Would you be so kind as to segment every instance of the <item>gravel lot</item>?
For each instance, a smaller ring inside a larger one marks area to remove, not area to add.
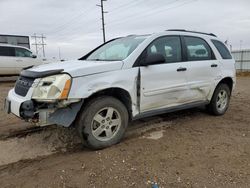
[[[124,140],[119,144],[103,150],[93,151],[81,147],[79,140],[75,134],[74,130],[55,127],[50,127],[38,132],[19,137],[7,137],[21,130],[25,130],[31,126],[10,115],[6,115],[0,107],[0,115],[0,177],[1,187],[20,187],[24,188],[43,187],[109,187],[151,187],[149,181],[156,180],[161,187],[205,187],[209,188],[220,187],[250,187],[250,77],[239,77],[237,81],[237,87],[232,97],[230,108],[224,116],[216,117],[208,115],[203,109],[195,109],[162,115],[133,122],[130,127]],[[0,103],[2,104],[7,92],[14,83],[0,83]]]

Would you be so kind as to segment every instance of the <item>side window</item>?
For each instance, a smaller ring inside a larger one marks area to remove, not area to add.
[[[32,52],[28,51],[28,50],[21,48],[15,48],[15,53],[16,57],[31,57],[32,56]]]
[[[167,37],[162,37],[155,40],[147,49],[147,54],[158,53],[162,54],[165,57],[166,63],[182,62],[181,42],[179,37],[175,36],[165,36]]]
[[[187,51],[187,57],[188,61],[195,61],[208,60],[213,59],[212,57],[212,53],[211,49],[207,43],[203,39],[195,37],[184,37],[185,42]]]
[[[216,40],[212,40],[212,42],[220,54],[223,59],[232,59],[232,57],[227,47],[221,42]]]
[[[14,48],[8,47],[0,47],[0,56],[15,56],[14,52]]]

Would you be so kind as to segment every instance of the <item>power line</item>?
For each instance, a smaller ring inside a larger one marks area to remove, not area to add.
[[[106,42],[105,29],[105,23],[104,14],[109,12],[105,11],[104,12],[103,2],[108,0],[100,0],[101,2],[100,6],[99,4],[95,5],[98,6],[101,8],[101,13],[102,19],[101,17],[102,21],[102,25],[103,37],[103,42],[105,43]]]
[[[145,10],[139,9],[142,11],[138,12],[138,9],[135,13],[131,12],[133,14],[126,15],[126,18],[124,19],[122,19],[122,21],[131,19],[131,18],[135,19],[134,18],[143,16],[143,17],[149,13],[156,12],[159,10],[160,10],[164,7],[163,6],[159,6],[159,4],[155,4],[155,6],[151,7],[153,6],[148,7],[151,9],[149,11],[148,9],[145,13]],[[120,23],[121,23],[121,18],[116,18],[118,19],[111,20],[109,23],[109,24]],[[176,3],[179,1],[183,1],[181,0],[173,0],[169,2],[167,2],[167,7],[170,7],[168,6]],[[141,15],[140,16],[140,12],[142,13],[143,10],[143,14]]]
[[[183,6],[194,2],[199,0],[192,0],[190,1],[185,1],[182,3],[178,5],[170,7],[164,7],[162,10],[162,7],[158,9],[155,9],[155,10],[142,15],[140,15],[136,14],[137,15],[133,16],[134,14],[130,15],[127,19],[123,19],[121,22],[120,20],[117,24],[117,21],[113,22],[110,22],[112,23],[108,25],[117,25],[124,24],[124,20],[126,24],[126,20],[127,21],[131,19],[135,20],[135,18],[138,19],[143,19],[148,16],[155,15],[166,11],[169,10],[175,9]],[[176,0],[172,2],[169,4],[174,4],[176,2],[180,0]]]
[[[46,37],[42,34],[41,35],[37,35],[36,33],[32,36],[30,37],[34,38],[34,42],[35,41],[32,45],[36,46],[35,47],[37,56],[38,56],[40,51],[42,51],[43,57],[45,57],[45,44],[46,46],[45,41]]]
[[[66,28],[65,30],[61,32],[60,30],[60,34],[55,35],[51,35],[51,37],[49,38],[57,39],[59,38],[60,39],[65,37],[65,35],[71,34],[73,33],[74,34],[78,32],[79,31],[84,30],[84,32],[87,31],[93,31],[94,28],[97,27],[97,24],[93,24],[93,23],[97,23],[98,20],[92,19],[89,20],[84,24],[81,23],[80,25],[78,24],[71,27]],[[88,27],[85,26],[88,25]]]
[[[92,6],[87,9],[74,16],[70,19],[62,24],[56,27],[50,32],[46,33],[49,34],[50,34],[50,35],[55,33],[60,32],[66,28],[73,23],[75,22],[73,21],[79,21],[79,19],[78,18],[84,15],[90,11],[92,10]]]
[[[143,2],[146,0],[136,0],[138,1],[133,0],[132,1],[125,3],[119,6],[114,8],[115,9],[108,11],[110,12],[114,12],[118,11],[122,9],[123,11],[126,7],[126,9],[132,7],[130,6],[134,6],[139,3],[141,2],[139,1],[143,1]]]

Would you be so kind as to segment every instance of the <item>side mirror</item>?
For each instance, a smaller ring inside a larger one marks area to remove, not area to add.
[[[165,62],[165,58],[162,54],[158,53],[150,53],[152,54],[148,55],[145,61],[146,62],[141,63],[141,66],[147,66],[151,65],[160,64]]]
[[[33,58],[37,58],[37,55],[33,54],[32,55],[31,57]]]

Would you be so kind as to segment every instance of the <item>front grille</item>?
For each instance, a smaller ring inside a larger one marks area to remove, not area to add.
[[[20,76],[16,82],[15,87],[15,93],[21,96],[25,97],[28,92],[29,89],[32,85],[34,81],[34,78],[31,78]]]

